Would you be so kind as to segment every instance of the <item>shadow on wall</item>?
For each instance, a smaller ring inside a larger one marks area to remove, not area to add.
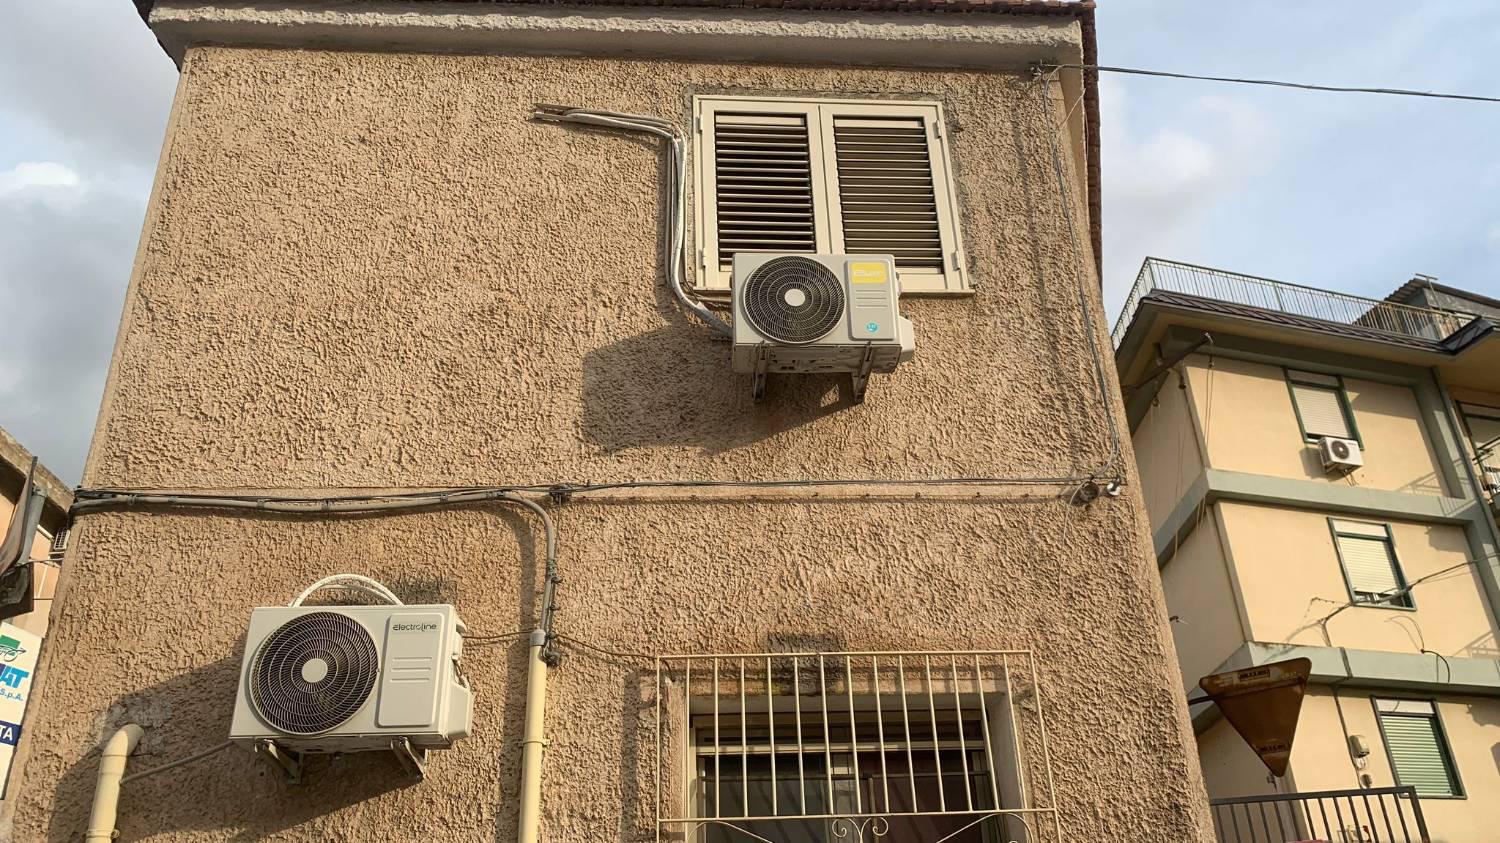
[[[583,432],[586,439],[610,453],[630,448],[681,446],[696,447],[707,453],[727,451],[809,423],[838,411],[855,407],[849,374],[770,375],[765,399],[757,405],[751,398],[751,374],[732,372],[727,343],[711,338],[708,332],[674,318],[676,324],[628,338],[585,354],[583,362]],[[667,313],[678,308],[675,301],[658,301]]]
[[[393,755],[378,753],[310,757],[304,775],[319,782],[317,787],[289,786],[262,760],[236,746],[194,764],[122,786],[117,829],[124,840],[177,831],[238,831],[233,840],[259,839],[377,795],[413,784]],[[146,729],[140,745],[129,761],[127,775],[164,764],[212,745],[220,735],[228,735],[231,706],[239,673],[239,653],[119,699],[103,716],[101,734],[106,737],[125,723],[136,723]],[[76,841],[86,828],[100,756],[97,746],[61,777],[53,800],[47,840]],[[200,729],[187,736],[174,731],[173,724],[191,722],[211,726],[208,740]],[[202,745],[183,745],[181,738],[200,740]],[[213,716],[198,717],[199,712],[213,711]]]

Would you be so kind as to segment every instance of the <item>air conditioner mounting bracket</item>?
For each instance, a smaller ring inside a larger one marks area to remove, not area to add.
[[[415,780],[420,781],[425,778],[426,750],[413,748],[407,738],[401,737],[391,740],[391,749],[403,767]]]
[[[263,739],[255,742],[254,747],[256,755],[264,759],[275,769],[284,776],[287,784],[296,785],[302,783],[302,777],[303,767],[301,754],[292,752],[277,745],[273,739]]]

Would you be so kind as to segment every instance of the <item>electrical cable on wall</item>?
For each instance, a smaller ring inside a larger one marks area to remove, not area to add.
[[[1046,64],[1039,66],[1048,71],[1070,69],[1152,77],[1288,88],[1323,92],[1377,94],[1494,103],[1500,103],[1500,97],[1436,92],[1397,88],[1341,86],[1293,82],[1266,79],[1226,77],[1093,64]]]

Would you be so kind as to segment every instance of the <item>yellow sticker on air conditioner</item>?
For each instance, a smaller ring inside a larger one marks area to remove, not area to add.
[[[888,264],[878,261],[855,261],[848,264],[850,282],[854,284],[889,284]]]

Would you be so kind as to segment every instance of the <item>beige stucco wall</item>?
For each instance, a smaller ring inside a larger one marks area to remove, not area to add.
[[[1434,843],[1487,843],[1495,838],[1495,829],[1500,823],[1500,801],[1492,797],[1500,787],[1500,767],[1495,760],[1500,749],[1500,701],[1485,697],[1438,697],[1438,710],[1463,787],[1468,795],[1465,799],[1423,799],[1421,805]],[[1305,698],[1291,759],[1291,774],[1300,790],[1346,789],[1358,786],[1356,773],[1350,762],[1345,734],[1364,735],[1371,749],[1366,769],[1376,788],[1396,785],[1370,697],[1382,693],[1347,688],[1339,692],[1337,705],[1329,689],[1314,686]]]
[[[1252,641],[1329,645],[1315,622],[1350,599],[1325,513],[1237,503],[1222,503],[1220,507],[1242,590]],[[1430,578],[1414,589],[1415,610],[1360,605],[1342,611],[1327,624],[1332,646],[1406,653],[1428,650],[1451,656],[1494,657],[1497,629],[1475,569],[1463,566],[1470,553],[1461,527],[1391,522],[1396,553],[1408,583],[1458,566],[1456,570]]]
[[[191,51],[86,485],[308,489],[641,478],[897,477],[1073,473],[1104,456],[1105,428],[1078,317],[1074,267],[1044,140],[1051,133],[1025,74],[860,70],[599,60],[213,51]],[[1206,839],[1207,817],[1140,497],[1133,482],[1122,497],[1079,507],[1053,489],[983,488],[914,498],[911,489],[718,495],[577,500],[556,508],[563,548],[559,632],[624,652],[785,649],[788,636],[841,648],[1031,647],[1042,661],[1054,773],[1067,839]],[[533,102],[575,103],[684,118],[691,91],[736,88],[937,96],[947,105],[975,297],[905,302],[918,334],[917,359],[876,382],[862,407],[834,400],[843,378],[775,379],[765,405],[751,404],[748,378],[729,373],[728,349],[678,312],[658,282],[661,150],[653,143],[529,122]],[[66,840],[81,828],[101,735],[128,719],[148,726],[143,767],[219,742],[227,727],[245,619],[252,605],[283,602],[314,577],[349,569],[383,578],[412,599],[452,599],[475,631],[505,633],[532,625],[537,564],[535,527],[515,513],[476,510],[342,521],[129,512],[86,516],[71,555],[72,585],[44,683],[16,836]],[[245,754],[131,784],[121,806],[123,839],[508,839],[513,836],[521,715],[521,649],[475,649],[467,663],[478,694],[474,736],[435,760],[427,783],[404,787],[389,757],[352,756],[314,766],[311,785],[289,790]],[[650,830],[648,663],[576,654],[557,671],[550,692],[544,835],[548,841],[638,840]],[[1093,279],[1095,337],[1107,344]]]
[[[1148,513],[1154,528],[1158,528],[1204,471],[1201,438],[1194,421],[1192,406],[1194,400],[1191,384],[1174,373],[1168,375],[1150,408],[1132,433],[1138,468]]]
[[[1428,495],[1453,494],[1444,488],[1436,454],[1424,430],[1415,393],[1408,387],[1345,377],[1345,384],[1365,455],[1365,465],[1345,477],[1324,472],[1315,445],[1305,444],[1281,367],[1223,357],[1214,357],[1212,367],[1205,355],[1193,355],[1187,364],[1196,396],[1204,396],[1195,403],[1207,441],[1208,461],[1212,468],[1298,479],[1320,479],[1339,483],[1352,482],[1365,487]]]
[[[1179,620],[1171,626],[1184,688],[1193,692],[1201,677],[1214,672],[1246,642],[1230,572],[1220,546],[1216,507],[1211,507],[1161,570],[1163,588],[1169,612]]]
[[[1198,736],[1198,747],[1206,788],[1210,798],[1217,799],[1276,793],[1278,789],[1271,783],[1269,771],[1251,748],[1226,720],[1221,717]],[[1294,752],[1301,747],[1294,742]]]

